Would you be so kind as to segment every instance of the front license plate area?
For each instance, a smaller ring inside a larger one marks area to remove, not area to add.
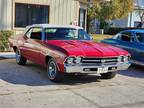
[[[103,68],[98,68],[97,74],[98,73],[107,73],[108,71],[108,67],[101,67]]]
[[[109,70],[112,71],[116,71],[117,69],[117,67],[109,67]]]

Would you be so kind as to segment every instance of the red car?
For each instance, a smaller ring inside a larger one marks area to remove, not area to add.
[[[25,65],[27,61],[28,60],[32,61],[43,66],[47,68],[47,72],[48,78],[52,81],[59,81],[63,79],[64,74],[69,73],[76,74],[74,73],[95,74],[100,74],[102,78],[109,79],[113,78],[116,74],[116,71],[121,70],[125,70],[130,66],[129,57],[130,59],[130,54],[126,51],[116,47],[114,47],[110,45],[100,43],[96,43],[92,41],[91,37],[80,27],[72,26],[60,26],[45,24],[40,24],[36,25],[28,26],[25,31],[21,35],[17,36],[13,36],[9,38],[9,41],[11,46],[14,50],[16,54],[16,62],[20,65]]]

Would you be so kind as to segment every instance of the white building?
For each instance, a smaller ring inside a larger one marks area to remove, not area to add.
[[[141,21],[139,16],[138,13],[139,10],[143,10],[144,12],[144,0],[135,0],[134,3],[135,8],[133,12],[128,14],[130,15],[128,17],[124,19],[114,20],[113,22],[113,26],[116,27],[137,27],[137,26]]]
[[[23,31],[25,27],[25,26],[33,24],[42,23],[56,24],[61,25],[65,25],[76,24],[86,28],[86,20],[87,0],[0,0],[0,30],[13,30],[18,32],[19,31]]]

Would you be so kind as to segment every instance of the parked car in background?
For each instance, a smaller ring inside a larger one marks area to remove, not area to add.
[[[109,79],[114,78],[118,70],[126,70],[130,65],[129,59],[130,55],[128,52],[122,49],[105,44],[100,43],[96,43],[92,41],[90,36],[83,30],[83,28],[75,26],[60,26],[44,24],[39,24],[37,25],[28,26],[24,33],[18,36],[12,36],[9,40],[11,46],[14,50],[16,54],[16,61],[19,65],[23,65],[26,64],[26,61],[29,60],[41,65],[47,68],[47,74],[49,79],[53,81],[59,81],[63,79],[64,74],[73,73],[71,74],[79,73],[84,74],[82,73],[91,74],[99,74],[103,77],[101,78]]]
[[[144,66],[144,30],[124,30],[126,31],[121,31],[121,32],[117,34],[112,38],[102,40],[101,42],[104,43],[110,44],[116,46],[120,48],[122,48],[128,51],[131,55],[131,61],[132,63]]]

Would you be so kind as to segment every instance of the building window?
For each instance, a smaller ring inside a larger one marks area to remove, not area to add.
[[[22,3],[15,3],[15,27],[26,27],[28,25],[36,24],[49,23],[49,6],[41,5],[26,4]]]
[[[141,27],[142,25],[143,24],[139,21],[135,21],[134,23],[134,27]]]
[[[84,28],[85,28],[86,20],[85,22],[86,18],[86,10],[85,9],[81,9],[80,7],[79,14],[79,26],[80,26]]]

